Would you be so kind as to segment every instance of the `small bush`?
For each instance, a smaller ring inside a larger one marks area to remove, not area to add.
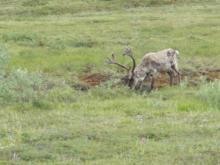
[[[198,92],[198,97],[211,106],[220,110],[220,81],[216,81],[214,82],[210,82],[212,83],[205,84],[201,86],[199,91]]]
[[[29,102],[37,99],[43,93],[44,89],[44,81],[42,75],[41,75],[37,73],[30,73],[25,70],[18,69],[14,71],[13,71],[6,76],[0,80],[0,101],[3,102]]]
[[[6,74],[5,72],[8,62],[8,54],[0,48],[0,104],[7,104],[16,103],[20,104],[27,103],[32,106],[41,109],[49,109],[53,102],[66,102],[70,103],[75,101],[76,99],[75,95],[73,94],[74,90],[68,86],[64,80],[52,77],[48,77],[44,74],[38,73],[31,73],[24,69],[19,69],[11,71]]]

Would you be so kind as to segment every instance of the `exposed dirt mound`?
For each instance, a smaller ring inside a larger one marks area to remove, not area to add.
[[[181,80],[187,79],[189,83],[190,86],[195,86],[200,84],[201,83],[201,79],[203,78],[207,81],[213,81],[219,79],[220,79],[220,69],[208,69],[195,71],[184,69],[180,71],[181,73]],[[158,88],[159,88],[170,85],[169,84],[169,77],[166,73],[162,74],[156,78],[155,87]],[[175,80],[177,79],[176,77]],[[176,81],[175,82],[176,84]]]
[[[184,69],[180,71],[181,73],[181,79],[183,80],[187,79],[188,81],[190,86],[195,86],[200,84],[202,78],[206,80],[207,81],[213,81],[219,79],[220,79],[220,69],[199,69],[196,71],[189,70],[185,69]],[[104,82],[110,79],[110,75],[107,75],[99,73],[95,73],[91,74],[87,74],[80,77],[80,79],[83,83],[88,85],[91,86],[95,86],[99,85]],[[159,88],[167,86],[169,86],[169,78],[168,74],[164,73],[162,74],[160,74],[155,80],[155,88]],[[177,84],[177,78],[175,78],[174,81],[175,84]],[[148,83],[150,82],[145,82]]]
[[[210,70],[200,71],[201,74],[207,76],[207,80],[209,81],[213,81],[219,79],[220,79],[220,69],[215,69],[217,70]]]
[[[99,85],[104,82],[108,80],[110,77],[109,75],[106,75],[98,73],[94,73],[92,74],[85,75],[81,77],[80,76],[80,80],[85,83],[91,86],[94,86]]]

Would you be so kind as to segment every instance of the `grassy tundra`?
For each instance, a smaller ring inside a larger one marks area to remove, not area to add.
[[[124,73],[103,63],[105,58],[113,52],[120,55],[124,47],[128,44],[132,46],[138,63],[144,53],[164,49],[169,47],[176,48],[180,51],[179,68],[195,71],[202,68],[207,69],[217,69],[220,63],[220,2],[216,0],[175,0],[132,0],[128,2],[124,0],[71,0],[0,0],[0,126],[0,164],[125,164],[194,164],[215,165],[220,164],[220,81],[206,83],[205,76],[197,78],[201,85],[193,86],[188,86],[190,79],[185,78],[180,86],[166,87],[149,93],[139,93],[119,85],[114,85]],[[87,91],[79,91],[73,88],[75,83],[79,83],[83,74],[100,73],[114,75],[110,80]],[[129,65],[130,61],[118,55],[119,61]]]

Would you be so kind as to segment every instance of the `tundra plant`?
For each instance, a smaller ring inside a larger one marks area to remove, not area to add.
[[[214,108],[218,108],[216,109],[220,110],[220,81],[216,81],[206,84],[202,85],[199,91],[198,92],[198,97],[208,104],[210,106]]]
[[[29,102],[38,99],[38,97],[42,94],[44,86],[43,83],[43,79],[41,75],[37,73],[30,73],[25,70],[18,69],[14,71],[13,71],[6,77],[1,79],[0,82],[0,101],[9,103],[10,102]]]
[[[9,59],[7,54],[5,50],[1,47],[0,48],[0,79],[4,74],[5,68],[8,63],[8,59]]]
[[[7,53],[4,48],[0,47],[0,101],[1,103],[20,102],[28,102],[33,101],[39,98],[45,90],[44,79],[42,75],[38,73],[29,73],[27,70],[19,69],[12,71],[6,75],[5,70],[9,61],[9,57]]]

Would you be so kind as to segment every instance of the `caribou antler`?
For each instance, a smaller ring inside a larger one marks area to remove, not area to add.
[[[133,53],[131,49],[132,48],[126,47],[123,54],[125,57],[125,55],[131,58],[133,63],[132,70],[131,68],[131,73],[134,74],[134,71],[136,67],[136,62],[134,56],[133,57]]]
[[[114,64],[123,68],[124,70],[125,68],[128,72],[129,70],[130,69],[125,66],[115,61],[115,56],[116,55],[112,54],[112,58],[107,58],[106,63],[109,64]]]

